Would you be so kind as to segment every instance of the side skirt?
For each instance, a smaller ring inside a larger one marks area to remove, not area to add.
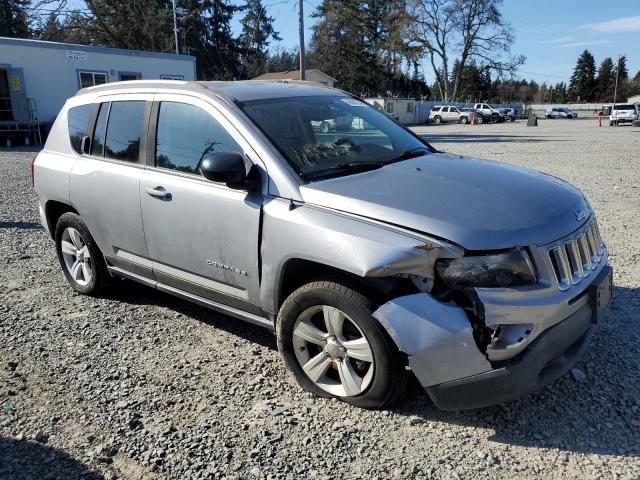
[[[207,299],[171,286],[166,285],[133,273],[127,271],[121,268],[113,266],[107,266],[112,275],[122,277],[148,286],[191,302],[233,317],[268,329],[274,332],[274,320],[257,315],[226,305]]]

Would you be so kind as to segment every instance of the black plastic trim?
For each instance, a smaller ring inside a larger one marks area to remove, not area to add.
[[[578,361],[589,343],[592,333],[592,313],[590,304],[586,304],[577,311],[558,324],[544,332],[537,338],[514,360],[497,369],[481,374],[429,387],[425,389],[437,407],[444,410],[458,410],[480,408],[508,401],[553,382],[567,373]]]

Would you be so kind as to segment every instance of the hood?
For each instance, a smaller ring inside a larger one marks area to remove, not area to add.
[[[376,170],[311,183],[300,188],[305,202],[370,218],[416,230],[452,241],[469,250],[491,250],[545,243],[564,236],[579,227],[589,216],[589,206],[579,190],[558,178],[532,170],[500,163],[440,153],[436,153],[384,166]]]

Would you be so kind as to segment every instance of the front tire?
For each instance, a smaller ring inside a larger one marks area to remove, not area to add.
[[[328,122],[322,122],[320,126],[320,129],[321,133],[326,134],[329,132],[330,128]]]
[[[461,123],[466,125],[468,123],[468,119],[465,115],[464,117],[461,117],[460,120]]]
[[[57,222],[55,232],[55,245],[58,258],[63,271],[68,282],[74,290],[85,295],[96,296],[104,292],[109,286],[111,282],[111,277],[108,271],[102,254],[81,217],[75,213],[68,212],[62,215]]]
[[[401,357],[397,349],[382,327],[371,315],[377,306],[372,300],[357,292],[340,284],[328,281],[318,281],[303,286],[292,293],[283,304],[278,316],[276,328],[278,348],[287,368],[302,388],[320,397],[335,398],[362,408],[379,408],[392,402],[401,395],[404,390],[406,375]]]
[[[434,119],[434,123],[436,124],[440,124],[442,120],[440,116],[435,116]]]

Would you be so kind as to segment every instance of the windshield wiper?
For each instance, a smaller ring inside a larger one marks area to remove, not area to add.
[[[370,169],[379,168],[385,165],[387,163],[384,161],[355,161],[353,162],[345,162],[339,163],[329,168],[329,170],[333,171],[340,170],[357,169],[361,168],[366,169]]]
[[[427,147],[420,146],[412,149],[407,150],[398,155],[385,160],[384,159],[384,164],[387,164],[409,159],[424,155],[425,153],[429,151]]]
[[[398,155],[384,160],[352,162],[346,162],[340,163],[330,168],[330,170],[340,170],[354,168],[378,168],[388,164],[407,159],[414,158],[422,155],[429,150],[425,147],[417,147],[406,151],[405,151]]]

